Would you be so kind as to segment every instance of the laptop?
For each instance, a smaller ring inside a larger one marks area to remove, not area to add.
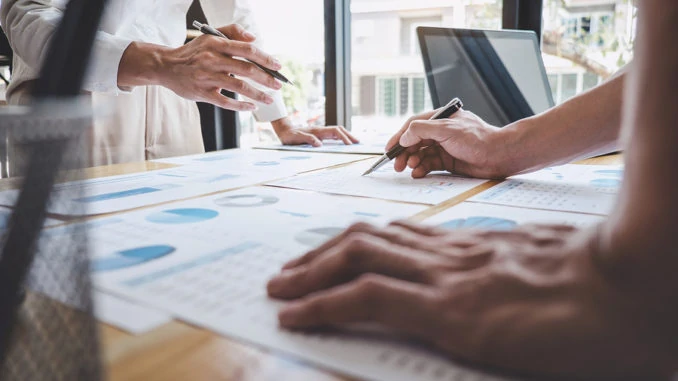
[[[504,126],[520,119],[540,113],[554,106],[550,85],[546,73],[536,35],[533,31],[520,31],[506,30],[498,31],[446,28],[418,27],[417,33],[420,44],[428,84],[433,105],[438,109],[455,97],[459,97],[463,102],[466,109],[473,112],[489,123],[496,126]]]

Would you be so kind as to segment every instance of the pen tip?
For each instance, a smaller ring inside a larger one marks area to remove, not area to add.
[[[371,170],[368,170],[361,175],[361,176],[365,176],[371,173]]]

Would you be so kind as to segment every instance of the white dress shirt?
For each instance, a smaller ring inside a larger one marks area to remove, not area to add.
[[[184,43],[186,36],[186,13],[193,0],[109,0],[95,43],[92,60],[84,86],[85,90],[95,93],[122,95],[127,92],[117,87],[117,77],[120,60],[127,46],[133,41],[139,41],[164,45],[170,47],[179,47]],[[12,80],[7,92],[8,100],[12,103],[18,103],[15,98],[21,98],[16,94],[25,82],[37,78],[41,64],[46,53],[47,44],[59,21],[68,0],[2,0],[0,19],[14,52],[14,66]],[[201,5],[210,24],[218,27],[236,22],[256,34],[255,24],[246,0],[201,0]],[[257,103],[258,109],[254,114],[258,121],[273,121],[288,115],[279,91],[272,94],[275,101],[272,105]]]

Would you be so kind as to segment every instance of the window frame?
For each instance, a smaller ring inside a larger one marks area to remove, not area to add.
[[[351,97],[353,88],[351,81],[351,21],[350,0],[324,0],[325,24],[325,91],[326,125],[342,125],[351,130],[352,105]],[[502,29],[511,29],[531,30],[535,32],[539,41],[541,41],[543,0],[503,0],[502,7]]]

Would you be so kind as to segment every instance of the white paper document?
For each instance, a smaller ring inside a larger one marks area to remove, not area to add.
[[[0,206],[0,236],[6,231],[9,226],[10,220],[12,213],[12,208],[8,207]],[[43,226],[48,228],[65,222],[55,219],[51,218],[45,218]]]
[[[57,184],[52,196],[52,201],[48,207],[48,212],[60,215],[95,215],[122,211],[172,201],[188,198],[235,188],[252,185],[279,178],[277,174],[269,172],[245,172],[230,169],[216,170],[208,168],[180,167],[179,168],[108,177]],[[0,192],[0,204],[13,205],[18,195],[17,189]]]
[[[274,145],[260,146],[254,147],[261,150],[279,150],[288,151],[311,152],[337,153],[352,154],[361,154],[380,155],[384,154],[386,142],[363,142],[351,145],[347,145],[342,141],[331,140],[329,141],[324,141],[322,147],[315,147],[309,144],[292,146],[279,144]]]
[[[346,145],[343,141],[337,140],[327,140],[323,141],[323,145],[319,147],[315,147],[309,144],[299,145],[287,145],[277,144],[254,147],[258,149],[312,152],[340,153],[353,154],[361,154],[384,155],[386,145],[390,138],[394,135],[395,131],[383,131],[385,132],[370,133],[359,137],[360,142],[356,144]]]
[[[400,173],[395,172],[392,161],[366,177],[361,175],[375,163],[369,160],[339,168],[324,170],[267,183],[267,185],[310,190],[321,192],[359,196],[398,201],[427,204],[434,205],[455,197],[485,182],[485,180],[456,177],[449,174],[431,174],[422,179],[412,179],[410,170]]]
[[[48,212],[60,215],[95,215],[122,211],[262,183],[307,171],[365,159],[366,157],[354,155],[340,155],[247,150],[229,150],[218,153],[159,160],[166,163],[185,164],[181,167],[126,175],[114,176],[63,183],[55,186]],[[18,190],[0,191],[0,204],[10,206],[14,204],[18,195]]]
[[[371,156],[361,155],[342,155],[312,152],[304,153],[264,150],[232,149],[202,154],[153,160],[156,162],[204,168],[221,169],[236,169],[241,172],[264,172],[275,173],[280,177],[288,176],[312,170],[319,169],[366,159]]]
[[[144,334],[169,322],[173,319],[170,314],[152,308],[146,307],[100,291],[96,290],[93,292],[94,306],[94,315],[98,320],[123,330],[129,333],[137,335]]]
[[[479,203],[464,202],[448,209],[425,220],[425,224],[435,225],[452,230],[468,228],[474,229],[497,230],[511,230],[520,225],[536,223],[545,224],[562,224],[580,227],[586,227],[602,221],[605,217],[592,215],[519,208]]]
[[[490,189],[473,197],[469,201],[536,209],[565,211],[605,215],[612,210],[623,179],[623,166],[564,165],[559,167],[552,167],[530,174],[513,177]]]
[[[101,289],[166,311],[179,318],[222,334],[286,353],[349,375],[374,380],[458,380],[491,380],[497,378],[463,368],[447,358],[389,335],[368,335],[353,333],[295,333],[279,329],[276,314],[282,303],[268,299],[265,289],[266,282],[287,262],[337,234],[350,223],[361,220],[381,224],[393,219],[406,217],[424,210],[423,206],[396,204],[385,201],[326,195],[277,188],[255,187],[132,213],[102,220],[90,228],[90,241],[94,245],[93,270],[95,284]]]

